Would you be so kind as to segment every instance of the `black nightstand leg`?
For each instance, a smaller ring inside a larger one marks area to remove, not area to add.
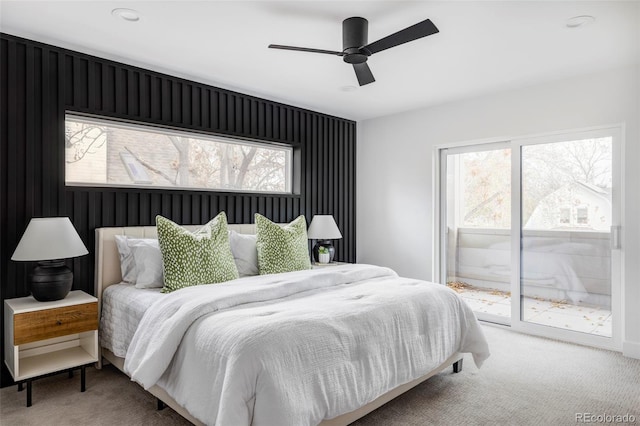
[[[166,404],[158,398],[157,399],[157,410],[164,410],[162,409],[166,408]]]
[[[459,360],[453,364],[453,371],[454,373],[458,373],[462,371],[463,363],[463,359],[461,359]]]
[[[86,388],[86,366],[82,366],[81,369],[81,392],[85,392]]]
[[[32,405],[32,382],[33,381],[29,380],[27,382],[27,407],[31,407]]]
[[[23,389],[23,382],[19,382],[18,385],[18,392],[19,392],[23,391],[24,387]]]

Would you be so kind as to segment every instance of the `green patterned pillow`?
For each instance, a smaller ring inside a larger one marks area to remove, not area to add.
[[[159,215],[155,218],[159,243],[163,259],[164,279],[163,293],[171,292],[185,287],[201,284],[218,283],[238,278],[238,273],[229,244],[226,214],[223,211],[200,229],[193,233],[170,220]]]
[[[259,273],[262,275],[310,269],[311,267],[308,245],[306,222],[305,217],[301,215],[289,224],[283,227],[256,213],[255,216]]]

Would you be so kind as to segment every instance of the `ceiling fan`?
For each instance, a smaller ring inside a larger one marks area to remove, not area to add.
[[[392,34],[372,43],[368,44],[368,21],[361,17],[352,17],[344,20],[342,25],[343,39],[343,51],[337,51],[281,45],[269,44],[268,48],[327,54],[342,56],[344,62],[352,64],[360,86],[372,83],[376,80],[366,62],[369,56],[393,47],[431,35],[439,32],[436,26],[428,19]]]

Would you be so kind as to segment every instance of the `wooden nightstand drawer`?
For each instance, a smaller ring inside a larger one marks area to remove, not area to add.
[[[98,328],[98,307],[97,303],[82,304],[57,308],[22,313],[14,315],[14,345],[22,345],[28,343],[61,336],[95,330]]]

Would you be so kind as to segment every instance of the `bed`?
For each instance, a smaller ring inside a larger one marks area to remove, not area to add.
[[[96,228],[96,260],[95,289],[101,311],[101,357],[132,378],[157,398],[159,408],[166,404],[194,424],[302,424],[343,425],[349,424],[452,365],[456,373],[462,367],[462,352],[472,352],[475,364],[480,365],[489,355],[487,344],[475,316],[457,294],[444,286],[400,277],[390,270],[370,265],[343,265],[304,271],[243,278],[225,283],[200,286],[166,294],[151,290],[140,291],[123,284],[119,256],[115,241],[116,234],[139,238],[157,238],[156,227]],[[255,225],[229,225],[229,230],[244,234],[255,234]],[[410,315],[415,305],[424,311],[424,320],[416,322]],[[398,350],[386,342],[392,335],[399,339]],[[117,300],[123,301],[124,308],[118,313]],[[429,308],[420,308],[420,303],[430,303]],[[124,318],[123,322],[113,322],[116,316]],[[108,334],[124,334],[116,339]]]

